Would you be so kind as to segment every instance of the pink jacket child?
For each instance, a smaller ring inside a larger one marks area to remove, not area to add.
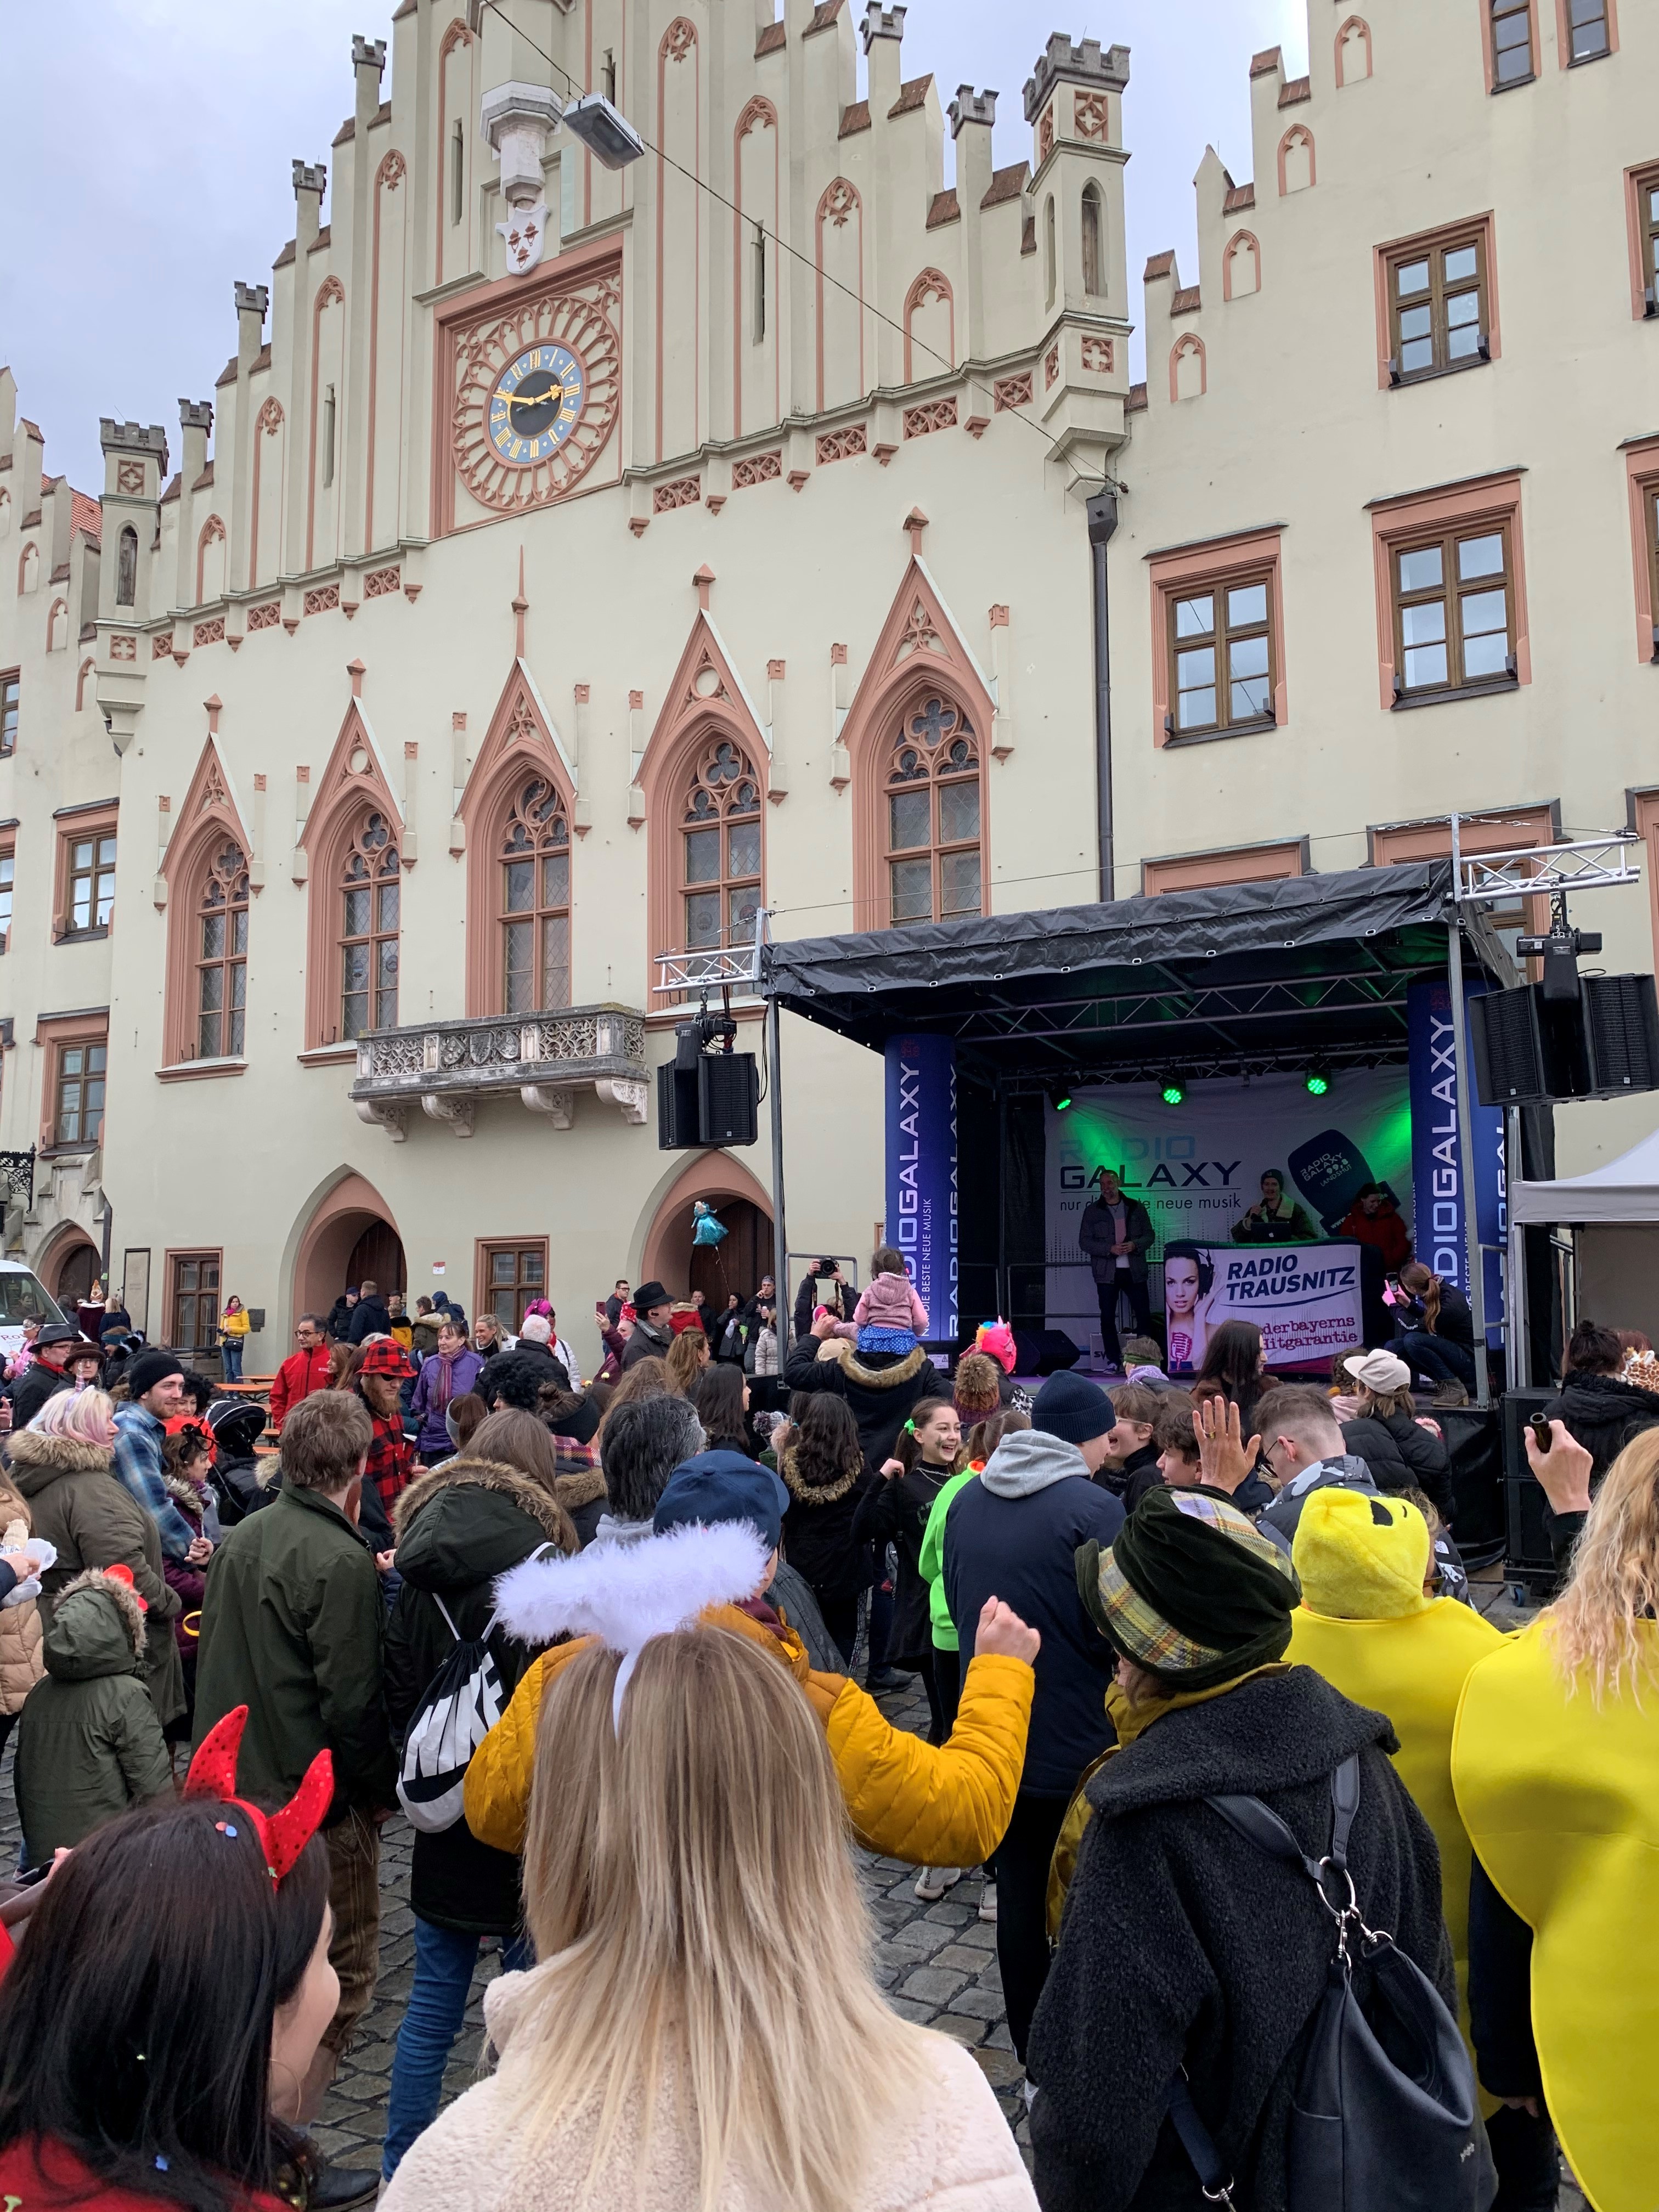
[[[884,1248],[873,1256],[872,1280],[857,1302],[853,1322],[836,1324],[834,1334],[855,1339],[860,1351],[906,1353],[928,1332],[929,1315],[905,1271],[902,1257],[890,1248]]]

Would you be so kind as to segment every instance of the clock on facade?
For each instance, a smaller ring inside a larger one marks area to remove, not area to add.
[[[498,456],[513,467],[526,467],[546,459],[575,431],[586,404],[586,381],[581,362],[565,346],[554,344],[529,347],[507,365],[498,379],[489,405],[489,438]]]
[[[611,310],[617,305],[617,276],[610,272],[552,291],[454,332],[449,439],[458,485],[481,506],[501,513],[538,505],[567,494],[585,476],[610,440],[620,410],[621,349]]]

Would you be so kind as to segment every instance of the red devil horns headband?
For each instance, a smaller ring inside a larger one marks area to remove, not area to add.
[[[321,1825],[334,1796],[331,1754],[326,1748],[317,1754],[289,1804],[268,1815],[236,1796],[236,1766],[249,1709],[245,1704],[226,1713],[199,1746],[192,1759],[183,1792],[185,1798],[217,1798],[234,1803],[250,1820],[264,1852],[268,1873],[276,1884],[291,1870]]]

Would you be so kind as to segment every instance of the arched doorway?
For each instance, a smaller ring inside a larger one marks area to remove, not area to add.
[[[99,1273],[99,1251],[89,1241],[70,1244],[58,1265],[55,1280],[49,1286],[59,1306],[72,1317],[77,1306],[87,1300]]]
[[[406,1291],[406,1267],[403,1244],[395,1230],[384,1220],[372,1223],[359,1237],[347,1262],[345,1285],[355,1287],[365,1280],[374,1280],[381,1296]]]
[[[367,1278],[376,1281],[383,1293],[406,1286],[406,1267],[402,1243],[387,1206],[374,1188],[358,1174],[345,1174],[318,1201],[301,1237],[294,1267],[293,1313],[325,1315],[345,1288]]]
[[[659,1279],[676,1297],[701,1288],[711,1307],[723,1309],[728,1293],[734,1291],[745,1301],[755,1294],[763,1276],[773,1271],[773,1225],[768,1194],[749,1170],[727,1154],[714,1153],[700,1158],[680,1176],[661,1199],[645,1240],[640,1279]],[[700,1199],[713,1208],[729,1234],[715,1246],[694,1246],[694,1204]]]

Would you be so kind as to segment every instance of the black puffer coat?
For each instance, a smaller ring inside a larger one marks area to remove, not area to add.
[[[869,1544],[856,1542],[853,1534],[854,1519],[872,1481],[861,1465],[828,1484],[808,1481],[799,1467],[795,1449],[787,1446],[778,1458],[778,1471],[791,1494],[782,1526],[784,1557],[821,1601],[844,1601],[856,1598],[871,1578]]]
[[[541,1487],[505,1465],[457,1458],[417,1479],[397,1501],[398,1566],[404,1581],[385,1636],[385,1680],[387,1711],[394,1740],[400,1747],[415,1709],[456,1645],[434,1601],[441,1597],[461,1639],[481,1635],[493,1609],[492,1585],[495,1578],[561,1534],[559,1516]],[[477,1841],[463,1820],[440,1834],[416,1833],[413,1845],[411,1902],[418,1917],[467,1936],[517,1933],[521,1919],[519,1859]],[[489,1639],[506,1705],[538,1651],[499,1631]]]
[[[1333,1952],[1332,1922],[1304,1875],[1258,1852],[1200,1800],[1210,1795],[1250,1794],[1266,1800],[1315,1856],[1329,1848],[1331,1772],[1352,1752],[1361,1756],[1361,1796],[1348,1856],[1366,1924],[1389,1932],[1455,2008],[1451,1954],[1441,1915],[1440,1861],[1433,1836],[1386,1755],[1396,1741],[1387,1717],[1350,1703],[1310,1668],[1297,1665],[1157,1718],[1085,1784],[1094,1815],[1084,1834],[1055,1959],[1034,2021],[1028,2070],[1039,2088],[1031,2119],[1036,2191],[1045,2212],[1193,2212],[1201,2200],[1194,2172],[1165,2114],[1168,2084],[1184,2062],[1195,2103],[1251,2212],[1285,2212],[1285,2148],[1302,2030],[1322,1994]]]
[[[832,1338],[821,1341],[809,1334],[791,1346],[783,1381],[787,1392],[831,1392],[846,1399],[858,1425],[861,1446],[870,1467],[878,1468],[892,1453],[903,1425],[916,1402],[924,1395],[945,1396],[949,1387],[919,1345],[905,1355],[883,1353],[857,1354],[850,1340]]]
[[[1574,1372],[1566,1376],[1560,1395],[1543,1408],[1547,1418],[1562,1419],[1572,1437],[1593,1455],[1592,1481],[1597,1484],[1626,1443],[1644,1430],[1659,1424],[1659,1398],[1614,1376]]]
[[[1364,1461],[1380,1491],[1391,1492],[1417,1487],[1429,1497],[1443,1524],[1451,1524],[1455,1502],[1449,1474],[1449,1455],[1444,1441],[1418,1425],[1413,1417],[1401,1411],[1384,1414],[1372,1411],[1341,1425],[1346,1451]]]

